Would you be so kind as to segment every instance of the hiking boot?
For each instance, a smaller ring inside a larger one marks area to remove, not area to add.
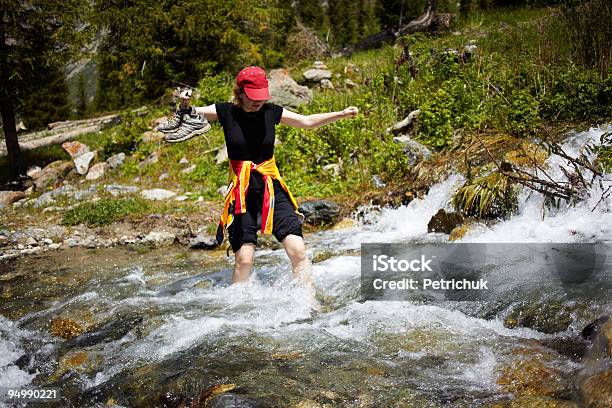
[[[190,107],[183,109],[177,108],[172,118],[165,122],[158,125],[157,130],[163,133],[172,133],[177,131],[182,122],[184,115],[189,114],[195,115],[196,113],[194,107]]]
[[[169,143],[175,143],[185,141],[210,130],[211,126],[203,115],[195,114],[195,109],[191,109],[191,113],[187,113],[182,116],[182,120],[178,128],[175,132],[165,136],[164,140]]]

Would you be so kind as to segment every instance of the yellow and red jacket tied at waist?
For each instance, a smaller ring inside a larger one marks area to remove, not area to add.
[[[275,158],[274,157],[261,163],[256,164],[251,161],[230,160],[229,181],[228,191],[225,198],[225,203],[217,231],[216,239],[219,244],[223,242],[224,232],[234,221],[234,215],[238,215],[246,212],[246,199],[250,178],[251,172],[255,171],[261,174],[264,182],[264,192],[261,223],[261,230],[262,234],[269,234],[273,231],[274,203],[275,199],[274,192],[273,180],[277,180],[282,188],[286,191],[295,210],[302,220],[304,216],[298,212],[298,206],[294,197],[283,180],[276,165]]]

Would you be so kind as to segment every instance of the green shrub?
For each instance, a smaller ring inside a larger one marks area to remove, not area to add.
[[[62,225],[71,226],[81,224],[85,224],[89,226],[101,226],[110,224],[127,216],[141,214],[145,212],[149,209],[149,204],[142,199],[138,198],[116,199],[110,198],[106,198],[96,202],[83,204],[66,212],[61,222]]]
[[[110,136],[105,139],[102,144],[102,154],[103,158],[107,158],[113,155],[121,152],[132,153],[141,142],[143,133],[150,129],[145,118],[135,115],[137,114],[129,113],[121,118],[122,123],[111,130]]]
[[[531,95],[529,91],[524,89],[517,89],[512,93],[508,115],[507,131],[518,136],[526,136],[534,133],[535,132],[540,121],[540,109],[538,99]]]
[[[229,101],[232,96],[232,91],[233,89],[231,80],[227,74],[207,74],[198,82],[198,89],[200,93],[200,98],[191,102],[195,106],[207,106],[214,103],[219,102]]]
[[[462,78],[453,78],[446,81],[421,104],[421,112],[418,117],[417,137],[427,144],[437,149],[442,149],[452,146],[454,130],[462,128],[473,129],[478,127],[485,118],[482,106],[482,97],[480,89],[471,86],[470,81]]]
[[[552,83],[551,90],[542,97],[542,109],[544,117],[551,119],[578,119],[608,117],[612,114],[612,75],[602,79],[595,71],[582,71],[574,67],[570,67],[555,78]]]

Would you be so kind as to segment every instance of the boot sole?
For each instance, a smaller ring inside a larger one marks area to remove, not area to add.
[[[157,131],[167,134],[173,133],[177,131],[178,130],[180,126],[177,127],[171,130],[164,130],[157,128],[156,129]]]
[[[198,135],[205,133],[211,129],[211,125],[207,122],[206,126],[201,129],[195,130],[179,139],[174,139],[170,140],[164,139],[166,142],[171,143],[176,143],[188,140]]]

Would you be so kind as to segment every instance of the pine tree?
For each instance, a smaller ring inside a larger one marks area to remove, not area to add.
[[[107,33],[99,50],[99,86],[97,94],[97,106],[103,110],[139,104],[161,96],[166,88],[181,83],[195,86],[200,78],[214,70],[227,70],[235,72],[247,64],[277,65],[281,57],[278,50],[288,30],[292,16],[288,5],[283,0],[195,0],[188,2],[177,0],[154,2],[146,0],[133,0],[129,2],[114,0],[95,0],[94,5],[96,27]]]
[[[21,113],[24,123],[27,129],[32,130],[46,128],[47,124],[55,121],[68,119],[70,115],[70,105],[68,95],[69,93],[64,74],[61,69],[55,67],[51,67],[40,72],[35,86],[28,94],[24,95],[23,106]]]
[[[89,2],[80,0],[3,0],[0,5],[0,112],[3,121],[5,137],[11,171],[11,179],[18,180],[26,177],[15,128],[15,116],[23,110],[24,102],[40,85],[41,73],[48,73],[50,67],[60,67],[81,48],[87,38],[87,30],[82,23],[87,15]]]

